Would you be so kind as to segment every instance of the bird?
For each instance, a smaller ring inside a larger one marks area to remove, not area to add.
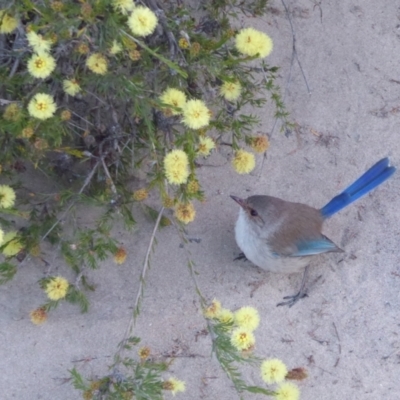
[[[265,195],[253,195],[245,199],[233,195],[229,196],[240,206],[239,214],[235,226],[235,238],[238,246],[242,252],[236,259],[246,259],[262,269],[275,273],[289,273],[300,272],[304,267],[304,273],[300,289],[296,295],[283,297],[285,301],[277,303],[277,307],[285,305],[292,307],[300,299],[307,296],[305,286],[308,267],[311,258],[315,255],[332,252],[344,252],[336,244],[322,233],[322,227],[325,220],[329,218],[358,199],[371,191],[384,182],[394,174],[396,168],[390,165],[390,160],[386,157],[377,162],[353,183],[332,199],[323,207],[319,209],[300,203],[286,201],[276,197]]]

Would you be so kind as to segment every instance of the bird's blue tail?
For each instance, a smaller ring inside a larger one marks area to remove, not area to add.
[[[396,168],[389,165],[389,158],[384,158],[376,163],[351,185],[325,205],[320,211],[324,218],[328,218],[355,201],[375,188],[388,179],[396,170]]]

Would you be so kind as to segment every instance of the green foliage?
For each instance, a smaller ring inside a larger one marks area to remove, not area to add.
[[[75,275],[75,280],[35,310],[35,323],[42,323],[63,300],[78,305],[83,313],[88,310],[89,302],[85,292],[96,289],[85,274],[111,255],[123,262],[126,252],[110,234],[115,222],[122,221],[128,230],[136,225],[136,213],[143,212],[156,222],[156,229],[171,226],[171,220],[161,214],[165,208],[175,208],[175,217],[186,224],[194,213],[190,208],[178,213],[178,207],[204,200],[205,182],[200,182],[197,175],[198,161],[214,147],[229,146],[233,154],[247,145],[255,151],[253,131],[260,121],[256,109],[271,108],[271,114],[281,121],[281,131],[292,128],[276,82],[278,68],[258,59],[258,55],[241,53],[235,43],[237,17],[263,15],[267,9],[267,0],[203,1],[196,11],[180,1],[159,2],[141,1],[158,21],[148,34],[134,33],[129,23],[132,9],[123,10],[131,1],[103,0],[67,1],[30,0],[5,2],[0,0],[0,8],[19,20],[19,27],[0,35],[2,45],[0,63],[0,172],[17,192],[16,206],[0,208],[0,229],[17,231],[20,249],[0,264],[0,285],[11,280],[24,260],[36,257],[48,266],[47,276],[39,281],[39,287],[49,295],[48,285],[58,277],[52,276],[51,266],[43,256],[44,242],[61,252],[66,264]],[[169,368],[166,363],[148,359],[122,358],[120,350],[128,350],[139,344],[139,338],[132,337],[123,341],[115,359],[112,373],[99,380],[86,382],[74,367],[70,372],[74,386],[88,399],[162,399],[166,386],[161,374]],[[236,364],[256,361],[252,356],[244,357],[231,345],[226,324],[210,324],[215,355],[240,394],[244,391],[271,395],[266,389],[245,385]],[[198,118],[199,111],[189,114],[187,103],[179,104],[162,96],[171,88],[179,90],[188,101],[199,100],[206,111]],[[188,165],[178,165],[175,179],[165,162],[166,155],[176,149],[184,152]],[[134,310],[135,319],[139,311],[149,254],[155,239],[153,235],[141,278],[140,290]],[[83,207],[89,207],[94,216],[89,224],[80,223],[78,216]],[[160,207],[138,206],[151,190]],[[35,182],[40,177],[46,181],[47,188],[36,189]],[[228,84],[236,86],[237,94],[223,92]],[[23,174],[26,170],[35,178],[31,183]],[[209,149],[202,148],[204,139],[209,139]],[[1,252],[7,245],[0,243]],[[40,60],[32,63],[37,54]]]

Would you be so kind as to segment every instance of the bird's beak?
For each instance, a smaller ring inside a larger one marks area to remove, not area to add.
[[[230,195],[231,198],[236,202],[243,208],[246,208],[247,204],[245,200],[236,196]]]

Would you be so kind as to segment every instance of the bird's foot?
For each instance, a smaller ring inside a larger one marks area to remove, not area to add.
[[[286,296],[282,299],[287,300],[277,304],[277,308],[279,306],[286,306],[286,304],[289,308],[291,307],[295,304],[301,299],[305,297],[308,297],[308,294],[305,292],[301,290],[295,295],[290,296]]]
[[[242,251],[238,256],[234,258],[234,261],[238,260],[242,260],[246,261],[248,260],[244,253]]]

